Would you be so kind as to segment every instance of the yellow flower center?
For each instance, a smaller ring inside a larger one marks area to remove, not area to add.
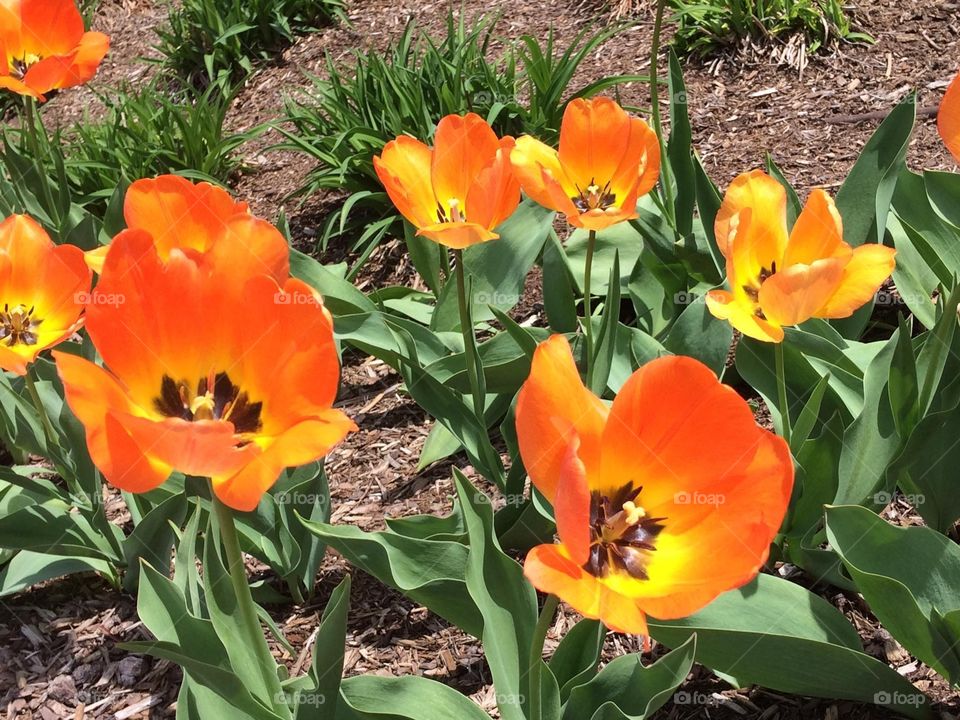
[[[32,307],[28,309],[22,304],[18,304],[11,309],[6,303],[0,315],[0,339],[8,348],[20,344],[31,346],[36,345],[38,341],[37,329],[43,321],[32,316],[36,308]]]
[[[7,61],[11,74],[17,78],[22,80],[30,66],[39,61],[41,57],[34,53],[26,53],[19,58],[8,55]]]
[[[608,181],[602,188],[592,179],[590,183],[585,190],[581,190],[578,184],[577,188],[579,195],[570,198],[580,212],[587,212],[593,210],[599,210],[604,211],[616,204],[616,195],[610,191],[610,184]]]
[[[159,395],[154,399],[154,408],[166,417],[178,418],[188,421],[217,420],[233,422],[236,434],[256,433],[262,426],[261,420],[262,402],[250,402],[249,395],[232,382],[226,373],[211,373],[194,385],[184,380],[178,382],[166,375],[162,379]]]
[[[442,204],[438,202],[437,209],[437,213],[438,221],[442,223],[451,222],[457,223],[466,222],[466,215],[462,208],[460,200],[456,198],[452,198],[448,200],[446,209]]]
[[[642,489],[631,482],[623,486],[611,496],[604,496],[597,492],[591,493],[591,538],[590,557],[583,569],[598,577],[605,577],[612,571],[625,572],[635,579],[647,579],[646,566],[655,547],[655,540],[663,528],[662,522],[666,518],[651,518],[643,507],[636,502]]]

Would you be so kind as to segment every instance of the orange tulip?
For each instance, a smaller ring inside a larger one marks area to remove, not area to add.
[[[947,147],[960,164],[960,74],[958,74],[951,83],[943,99],[938,118],[938,125],[940,133]]]
[[[23,376],[41,352],[70,338],[82,325],[81,315],[89,294],[92,278],[79,248],[69,245],[56,246],[42,228],[32,219],[23,215],[13,215],[0,224],[0,368]]]
[[[436,128],[434,149],[409,136],[402,136],[386,144],[381,155],[374,158],[375,169],[391,200],[403,216],[417,228],[417,234],[453,249],[461,249],[500,237],[493,230],[516,210],[520,197],[519,185],[511,172],[509,156],[514,144],[512,137],[498,138],[489,125],[475,113],[464,116],[450,115],[442,119]]]
[[[660,150],[656,134],[643,120],[631,117],[612,99],[599,97],[588,100],[576,99],[567,106],[563,117],[558,151],[529,136],[519,137],[511,157],[514,170],[525,193],[542,206],[564,213],[572,226],[597,231],[636,217],[637,200],[655,187],[660,173]]]
[[[703,608],[720,594],[748,583],[761,570],[786,511],[793,483],[793,467],[787,443],[757,426],[748,404],[696,359],[674,356],[654,360],[632,375],[609,408],[582,384],[567,340],[555,335],[536,350],[530,375],[519,395],[515,417],[521,454],[532,483],[553,503],[560,543],[536,546],[526,557],[525,576],[540,590],[560,597],[584,616],[600,620],[614,631],[647,635],[647,615],[664,620],[685,617]]]
[[[216,496],[235,510],[252,511],[284,468],[318,460],[356,427],[341,411],[332,408],[339,381],[338,356],[333,337],[331,317],[310,287],[295,279],[278,280],[265,273],[243,276],[228,272],[209,274],[202,256],[189,249],[171,248],[165,258],[154,237],[139,229],[122,233],[114,241],[88,310],[87,329],[107,369],[70,354],[54,353],[70,407],[84,425],[91,457],[112,485],[131,492],[144,492],[159,486],[174,471],[211,478]],[[254,265],[241,244],[223,257],[240,268]],[[186,228],[202,222],[194,215],[180,219]]]
[[[179,176],[167,175],[152,179],[139,180],[130,186],[125,197],[124,214],[128,229],[123,232],[146,232],[152,237],[160,259],[166,261],[175,248],[199,260],[204,267],[228,267],[230,274],[240,277],[265,273],[282,282],[289,275],[289,246],[283,235],[271,224],[252,215],[246,203],[237,202],[224,190],[205,182],[195,183]],[[87,263],[98,273],[102,271],[111,246],[107,245],[87,253]]]
[[[43,101],[46,93],[83,84],[91,80],[109,49],[109,38],[101,32],[85,32],[83,18],[73,0],[0,0],[0,87]]]
[[[731,291],[715,290],[707,294],[707,304],[713,316],[727,321],[747,336],[767,342],[782,342],[785,327],[799,324],[811,318],[846,318],[869,301],[895,268],[895,250],[874,243],[852,248],[843,241],[842,220],[831,197],[822,190],[814,190],[790,233],[787,228],[787,193],[778,182],[759,170],[738,176],[731,185],[716,218],[716,240],[727,262],[727,275]]]

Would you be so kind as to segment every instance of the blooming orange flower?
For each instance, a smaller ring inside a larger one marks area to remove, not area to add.
[[[41,352],[62,342],[74,334],[82,324],[81,316],[91,285],[91,273],[84,263],[82,250],[71,245],[56,246],[42,228],[32,219],[23,215],[13,215],[0,224],[0,368],[22,376]]]
[[[783,327],[796,325],[812,318],[846,318],[869,301],[895,268],[895,250],[876,244],[866,244],[854,249],[843,241],[842,219],[828,193],[818,189],[811,194],[792,231],[788,233],[786,192],[778,182],[761,171],[752,171],[735,179],[728,190],[716,220],[716,240],[727,262],[728,281],[731,291],[715,290],[708,293],[706,300],[711,313],[717,318],[728,321],[745,335],[767,342],[781,342],[784,337]]]
[[[493,230],[516,210],[520,199],[519,185],[512,173],[509,158],[515,141],[510,137],[498,138],[489,125],[478,115],[472,113],[465,116],[450,115],[442,119],[436,128],[434,149],[409,136],[402,136],[386,144],[381,155],[374,158],[375,169],[391,200],[403,216],[417,228],[417,234],[453,249],[461,249],[500,237]]]
[[[947,147],[960,164],[960,74],[958,74],[951,83],[944,97],[938,116],[938,125],[940,133]]]
[[[610,98],[599,97],[588,100],[576,99],[567,106],[563,117],[558,151],[529,136],[519,138],[511,155],[512,165],[525,193],[541,205],[564,213],[572,226],[598,231],[623,221],[637,218],[636,202],[656,185],[660,170],[660,150],[656,134],[642,119],[632,117]]]
[[[236,201],[224,190],[205,182],[195,183],[179,176],[167,175],[152,179],[139,180],[130,186],[125,197],[124,214],[128,229],[124,232],[146,232],[152,237],[160,259],[166,261],[175,248],[201,261],[204,266],[229,268],[229,274],[240,277],[265,273],[282,282],[289,275],[289,246],[282,234],[268,222],[252,216],[246,203]],[[97,273],[101,272],[110,249],[109,245],[86,253],[87,262]]]
[[[311,288],[298,280],[256,275],[207,274],[203,257],[189,249],[171,248],[165,258],[155,238],[140,229],[116,237],[88,309],[87,329],[107,369],[70,354],[54,353],[69,405],[85,427],[90,455],[109,483],[130,492],[144,492],[160,485],[174,471],[211,478],[216,495],[234,510],[251,511],[284,468],[320,459],[356,426],[340,411],[332,408],[339,380],[338,356],[333,337],[331,317]],[[240,244],[226,260],[242,267],[253,264]],[[224,287],[232,276],[240,289]],[[201,221],[193,217],[183,223],[187,227]]]
[[[524,574],[539,590],[556,595],[586,617],[601,620],[614,631],[647,635],[647,615],[663,620],[684,617],[701,609],[720,594],[748,583],[763,565],[786,512],[793,483],[793,464],[785,441],[757,426],[747,403],[696,359],[674,356],[660,358],[645,365],[627,381],[609,409],[582,384],[567,340],[555,335],[537,348],[530,375],[519,395],[515,419],[523,462],[535,486],[553,503],[560,544],[540,545],[529,552]]]
[[[109,49],[109,38],[100,32],[85,32],[83,18],[73,0],[0,0],[0,86],[19,94],[43,100],[46,93],[83,84],[91,80]]]

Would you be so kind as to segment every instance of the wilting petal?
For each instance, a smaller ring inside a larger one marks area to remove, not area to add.
[[[438,201],[433,189],[431,175],[432,151],[424,143],[407,136],[401,136],[395,140],[387,143],[379,157],[374,157],[374,166],[378,176],[392,202],[403,216],[416,227],[424,227],[438,222]]]
[[[524,573],[528,580],[542,592],[556,595],[585,617],[600,620],[609,628],[617,632],[641,635],[648,635],[648,630],[645,615],[635,600],[615,593],[571,559],[562,545],[540,545],[529,551],[524,564]]]
[[[761,171],[758,170],[738,176],[728,189],[715,221],[715,234],[719,248],[726,257],[733,255],[733,245],[738,218],[745,209],[752,210],[752,233],[750,243],[753,264],[770,269],[770,261],[778,262],[783,256],[787,243],[786,191],[778,182]]]
[[[500,141],[500,146],[492,163],[481,170],[466,194],[466,204],[469,221],[491,230],[510,217],[517,208],[520,200],[520,186],[511,166],[510,158],[514,145],[513,139],[508,137]]]
[[[813,317],[835,293],[845,273],[846,260],[832,258],[818,260],[809,265],[803,264],[796,264],[778,272],[765,280],[759,292],[759,301],[765,315],[771,322],[783,326],[797,325]]]
[[[570,102],[564,113],[561,126],[559,149],[559,162],[572,182],[584,191],[592,182],[602,186],[614,179],[618,169],[630,146],[631,128],[631,117],[611,98],[598,97],[587,100],[578,98]]]
[[[431,175],[434,194],[445,212],[449,212],[449,201],[456,198],[461,204],[466,203],[469,191],[482,171],[493,163],[501,144],[491,127],[478,115],[471,113],[465,116],[449,115],[443,118],[437,126],[431,163]],[[469,221],[478,222],[468,204],[465,210]]]
[[[535,353],[530,374],[519,393],[516,410],[516,423],[519,446],[527,473],[538,489],[553,503],[568,447],[575,437],[579,440],[578,454],[588,474],[599,465],[600,439],[608,411],[601,401],[584,386],[579,376],[569,344],[564,336],[555,335],[538,347]]]
[[[557,151],[531,136],[523,136],[518,139],[510,157],[514,173],[518,179],[523,190],[529,197],[542,206],[558,211],[566,211],[570,197],[576,194],[576,189],[566,177],[560,165]],[[563,206],[555,206],[553,197],[557,190],[565,200]]]
[[[783,261],[783,269],[796,264],[812,265],[815,261],[827,258],[849,256],[850,250],[843,240],[843,227],[841,217],[832,198],[820,188],[811,193],[806,205],[797,219],[789,239]]]
[[[500,238],[498,234],[479,224],[470,222],[448,222],[428,225],[420,228],[416,234],[427,238],[437,243],[453,249],[464,249],[471,246]]]
[[[958,74],[949,86],[942,102],[938,117],[938,125],[939,131],[948,149],[960,164],[960,74]]]
[[[117,381],[103,369],[79,357],[55,351],[54,356],[60,377],[64,385],[66,401],[73,412],[84,426],[90,456],[110,484],[130,492],[145,492],[162,484],[174,469],[148,456],[132,437],[130,433],[116,418],[115,412],[125,417],[137,411]]]
[[[749,337],[766,342],[782,342],[784,338],[784,332],[782,328],[756,316],[751,309],[738,302],[730,292],[723,290],[713,290],[706,295],[706,304],[712,315],[718,319],[727,321],[737,330]]]
[[[827,318],[843,318],[851,316],[855,311],[870,301],[893,271],[895,267],[896,250],[877,244],[865,244],[854,249],[850,260],[844,267],[842,277],[834,293],[816,313],[816,317]]]
[[[235,474],[212,477],[214,490],[222,502],[239,511],[250,511],[255,509],[261,497],[275,482],[284,469],[312,462],[324,456],[349,433],[357,429],[354,423],[339,410],[327,410],[321,417],[303,421],[285,431],[275,439],[258,439],[258,446],[263,446],[262,451]]]

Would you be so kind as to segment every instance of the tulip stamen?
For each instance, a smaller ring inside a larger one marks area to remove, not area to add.
[[[43,321],[34,317],[35,308],[31,306],[28,310],[25,305],[21,304],[15,306],[11,309],[8,304],[4,304],[3,310],[0,314],[0,341],[9,348],[19,344],[30,346],[38,344],[38,335],[37,330]]]
[[[592,179],[589,185],[583,191],[579,185],[576,186],[579,195],[571,197],[571,200],[580,212],[588,212],[592,210],[599,210],[604,211],[616,204],[616,194],[611,192],[609,180],[602,188]]]
[[[186,381],[178,382],[166,375],[162,378],[160,395],[154,400],[154,407],[162,414],[168,417],[178,418],[191,422],[205,420],[232,422],[237,434],[254,433],[261,429],[262,402],[250,402],[248,394],[232,383],[227,373],[211,373],[196,384],[196,390]]]
[[[438,202],[437,207],[437,215],[439,223],[445,223],[450,222],[457,223],[466,222],[466,215],[461,209],[460,201],[456,198],[451,198],[448,202],[448,209]]]
[[[591,508],[590,512],[591,534],[590,555],[584,569],[596,577],[605,577],[615,571],[625,572],[635,579],[648,580],[646,569],[650,553],[656,550],[655,540],[663,528],[662,522],[665,518],[651,518],[644,508],[636,503],[642,489],[631,482],[623,486],[611,496],[604,496],[596,491],[591,494]]]

